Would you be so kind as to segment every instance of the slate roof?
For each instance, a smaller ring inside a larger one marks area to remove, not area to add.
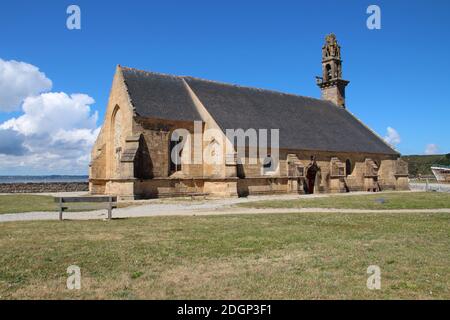
[[[130,68],[122,67],[122,71],[131,101],[136,113],[143,117],[149,117],[173,120],[185,120],[187,121],[202,120],[183,83],[183,79],[179,77],[154,73],[147,72]]]
[[[199,115],[183,83],[184,80],[223,130],[230,129],[280,129],[280,147],[290,149],[371,153],[398,155],[398,152],[392,149],[381,139],[345,109],[337,106],[330,102],[312,98],[266,90],[221,83],[189,77],[165,75],[123,68],[123,73],[130,97],[136,113],[141,116],[173,120],[202,120]]]

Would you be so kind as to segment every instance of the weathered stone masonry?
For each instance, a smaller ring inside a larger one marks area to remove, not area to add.
[[[340,47],[334,35],[328,35],[322,50],[322,77],[318,77],[317,83],[322,92],[322,100],[260,89],[244,87],[187,77],[158,74],[118,66],[114,78],[102,129],[92,151],[89,186],[91,194],[111,194],[127,199],[179,196],[191,194],[208,194],[212,196],[244,196],[254,194],[338,192],[394,190],[408,190],[408,172],[406,163],[399,159],[400,155],[346,109],[345,98],[345,89],[349,82],[342,79],[342,64]],[[251,165],[248,151],[244,159],[238,159],[235,141],[229,141],[225,135],[225,129],[261,130],[279,129],[279,163],[275,170],[267,170],[264,161],[258,159]],[[205,153],[197,154],[191,149],[185,147],[181,152],[181,165],[173,165],[170,155],[173,147],[171,140],[175,129],[186,129],[193,137],[199,137]],[[221,137],[208,137],[207,131],[215,128]],[[187,156],[195,158],[199,163],[188,163]],[[219,155],[221,161],[206,162]],[[231,146],[234,152],[226,154],[227,147]],[[245,160],[243,165],[239,160]]]
[[[39,193],[62,192],[70,192],[89,191],[89,184],[86,182],[52,182],[50,183],[0,183],[0,193]]]

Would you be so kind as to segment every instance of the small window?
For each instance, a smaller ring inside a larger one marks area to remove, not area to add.
[[[327,81],[328,80],[329,80],[333,78],[332,73],[331,67],[328,63],[326,66]]]
[[[237,177],[241,179],[244,179],[245,177],[245,172],[244,167],[242,163],[238,163],[237,166]]]
[[[262,165],[263,169],[263,174],[265,174],[270,173],[275,171],[274,167],[273,158],[272,159],[271,155],[268,155],[263,161]]]
[[[178,155],[176,155],[175,159],[173,159],[172,154],[173,149],[184,140],[182,136],[175,135],[177,136],[172,136],[172,138],[170,142],[169,150],[170,166],[170,173],[175,173],[173,172],[181,171],[181,166],[182,148],[179,149],[179,151]]]
[[[270,155],[269,155],[264,159],[263,163],[263,167],[267,169],[270,169],[272,164],[272,159]]]

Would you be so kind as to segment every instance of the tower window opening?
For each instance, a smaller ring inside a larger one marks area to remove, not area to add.
[[[326,70],[327,80],[328,80],[333,78],[332,73],[331,67],[328,63],[326,66]]]

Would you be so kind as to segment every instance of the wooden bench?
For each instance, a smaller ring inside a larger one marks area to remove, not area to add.
[[[54,199],[56,203],[59,203],[59,220],[62,221],[63,219],[63,214],[64,210],[68,209],[68,203],[107,203],[108,219],[112,219],[112,209],[117,208],[117,197],[113,196],[88,196],[86,197],[55,197]]]

